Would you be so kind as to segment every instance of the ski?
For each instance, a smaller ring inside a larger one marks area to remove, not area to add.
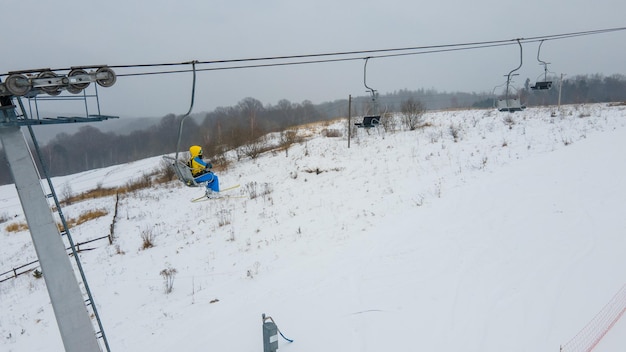
[[[220,191],[219,193],[235,189],[240,187],[239,183],[238,185],[237,183],[236,185],[225,188],[221,190]]]
[[[240,185],[238,184],[233,186],[222,189],[220,192],[215,192],[214,194],[215,196],[210,198],[205,195],[202,196],[197,198],[192,199],[191,202],[199,202],[206,201],[214,199],[238,198],[243,198],[246,196],[240,195],[231,195],[223,194],[223,192],[229,191],[240,187]]]
[[[234,199],[242,199],[247,197],[244,195],[217,195],[219,196],[209,198],[205,196],[204,196],[197,198],[191,200],[191,202],[196,203],[213,200]]]

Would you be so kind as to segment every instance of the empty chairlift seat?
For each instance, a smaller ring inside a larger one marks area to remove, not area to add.
[[[533,90],[547,90],[551,88],[552,86],[552,81],[538,81],[540,82],[536,82],[534,86],[529,87]]]
[[[355,123],[356,126],[360,128],[369,128],[378,126],[380,123],[381,116],[377,115],[379,116],[365,116],[362,121],[363,122],[357,123]]]
[[[525,110],[526,106],[521,104],[519,99],[499,99],[497,102],[497,109],[502,112],[512,112]]]

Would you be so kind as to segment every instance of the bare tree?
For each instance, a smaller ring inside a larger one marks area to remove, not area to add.
[[[239,102],[238,106],[242,116],[248,118],[250,123],[250,134],[251,138],[256,137],[258,128],[256,121],[257,119],[257,115],[265,109],[262,104],[259,100],[249,97]]]
[[[281,99],[276,106],[275,109],[278,114],[277,114],[283,125],[293,125],[294,123],[293,108],[292,103],[285,99]]]

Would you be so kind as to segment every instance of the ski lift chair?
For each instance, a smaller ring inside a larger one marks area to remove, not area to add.
[[[168,161],[169,165],[174,171],[179,180],[189,187],[198,187],[202,185],[201,183],[197,183],[194,178],[188,165],[181,161],[175,158],[167,156],[163,156],[164,159]]]
[[[553,81],[548,81],[547,77],[548,71],[547,65],[550,63],[544,61],[540,59],[540,51],[544,40],[542,40],[539,45],[538,51],[537,54],[537,60],[539,64],[544,66],[544,68],[543,81],[537,81],[534,85],[529,87],[533,90],[546,90],[551,89]]]
[[[378,92],[372,88],[367,85],[367,64],[370,57],[366,57],[365,61],[363,73],[364,80],[363,78],[364,85],[369,93],[371,94],[371,99],[374,110],[378,112],[378,115],[374,115],[366,116],[363,119],[361,123],[355,123],[356,126],[360,128],[370,128],[378,126],[380,123],[381,116],[378,104]]]
[[[183,126],[185,120],[189,117],[194,105],[196,81],[196,70],[195,66],[198,61],[191,61],[193,75],[192,86],[191,101],[189,109],[181,118],[179,126],[175,157],[163,156],[163,157],[174,171],[179,180],[189,187],[196,187],[203,186],[204,182],[197,183],[191,172],[191,167],[178,158],[182,136]]]
[[[504,112],[513,112],[525,110],[526,106],[522,105],[519,98],[506,98],[504,99],[498,99],[496,103],[496,106],[499,111]]]
[[[499,111],[504,112],[513,112],[525,110],[526,106],[521,104],[520,98],[512,98],[511,95],[511,88],[512,77],[519,75],[514,73],[522,67],[523,62],[522,47],[520,39],[516,39],[520,50],[520,61],[519,66],[509,72],[507,75],[506,87],[504,95],[504,99],[498,99],[496,102],[496,106]]]
[[[526,106],[522,104],[518,93],[510,84],[510,77],[506,84],[507,88],[494,102],[495,106],[499,112],[513,112],[525,110]]]
[[[365,116],[362,121],[363,122],[357,123],[354,124],[359,128],[368,128],[377,127],[380,123],[381,116],[379,115],[375,115],[377,116]]]
[[[552,86],[552,81],[539,81],[535,83],[535,85],[529,87],[533,90],[547,90],[551,88]]]

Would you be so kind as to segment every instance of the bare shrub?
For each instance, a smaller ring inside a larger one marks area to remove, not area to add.
[[[9,219],[8,213],[4,212],[0,214],[0,223],[4,223],[8,221]]]
[[[174,169],[167,160],[161,160],[158,170],[158,182],[161,183],[174,180],[177,177]]]
[[[288,156],[288,150],[293,144],[298,143],[302,140],[298,136],[298,134],[296,130],[284,130],[286,131],[282,131],[280,135],[279,146],[280,149],[284,149],[287,156]]]
[[[231,212],[227,209],[221,209],[219,212],[218,217],[219,215],[218,222],[218,226],[221,227],[231,224],[232,220],[231,219]]]
[[[267,183],[264,183],[260,185],[256,182],[248,182],[244,187],[249,196],[250,199],[254,199],[260,196],[263,196],[268,195],[272,192],[271,185]]]
[[[242,153],[242,154],[251,158],[251,159],[255,159],[259,156],[264,152],[268,151],[270,148],[265,137],[261,137],[249,143],[243,145],[238,148],[237,151]]]
[[[394,131],[396,128],[396,121],[394,118],[393,113],[387,112],[383,114],[381,119],[380,120],[380,125],[384,128],[382,129],[386,132]]]
[[[142,245],[141,249],[145,250],[146,249],[154,247],[155,234],[154,233],[152,228],[145,228],[141,233]]]
[[[70,183],[66,182],[63,187],[61,191],[61,201],[68,205],[71,204],[73,196],[73,191]]]
[[[164,290],[165,294],[168,294],[172,292],[173,288],[174,280],[177,273],[177,270],[168,266],[168,268],[164,269],[160,272],[160,275],[163,276],[164,280]]]
[[[451,136],[452,136],[455,143],[459,141],[461,132],[461,130],[460,126],[452,124],[451,124],[449,128],[449,132]]]
[[[510,114],[508,114],[503,120],[504,124],[508,126],[510,130],[511,129],[512,129],[515,124],[515,120],[514,120],[512,115]]]
[[[410,130],[414,130],[423,126],[424,124],[423,115],[426,109],[424,105],[421,101],[411,98],[401,103],[401,110],[403,118],[404,125]]]
[[[248,182],[244,187],[245,190],[248,194],[250,199],[254,199],[258,197],[258,186],[257,182]]]
[[[262,186],[261,195],[264,196],[269,195],[271,192],[272,194],[272,188],[270,184],[268,183],[263,183]]]
[[[212,154],[210,158],[215,170],[220,171],[227,170],[229,167],[231,163],[227,157],[226,158],[226,153],[227,151],[225,146],[221,145],[219,149],[216,149],[217,152],[214,154]]]
[[[144,174],[139,177],[135,179],[132,179],[126,183],[125,188],[126,192],[132,192],[143,189],[151,187],[153,183],[152,182],[152,175],[144,173]]]
[[[343,135],[343,134],[340,130],[334,129],[323,129],[321,132],[322,136],[331,138],[342,137]]]

